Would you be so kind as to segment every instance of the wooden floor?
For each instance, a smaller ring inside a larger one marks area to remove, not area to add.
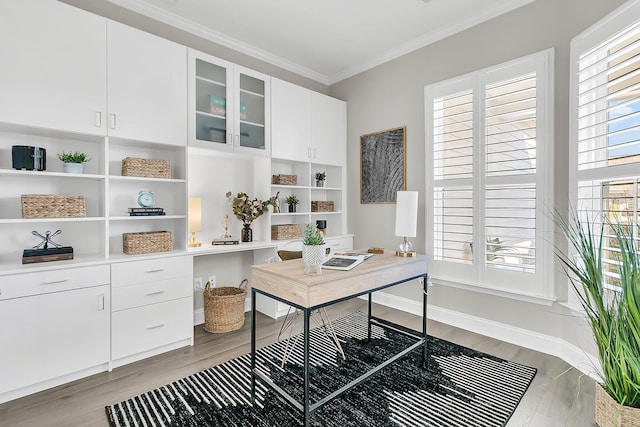
[[[242,330],[217,335],[204,332],[201,325],[195,328],[195,346],[180,349],[122,367],[0,405],[0,427],[64,426],[109,426],[104,409],[105,405],[117,402],[168,383],[185,376],[249,352],[250,332],[249,315]],[[569,367],[566,363],[556,358],[435,322],[429,322],[429,334],[493,355],[537,368],[538,372],[533,382],[507,426],[512,427],[530,426],[541,427],[582,427],[593,426],[594,382],[573,369],[566,372]],[[421,329],[421,321],[419,317],[384,307],[374,306],[374,313],[378,316],[417,330]],[[259,314],[259,347],[275,341],[281,323]],[[356,310],[366,311],[366,303],[361,300],[350,300],[328,308],[331,317],[335,318]],[[46,354],[42,361],[46,364]]]

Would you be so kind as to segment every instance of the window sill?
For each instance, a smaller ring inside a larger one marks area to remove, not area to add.
[[[506,290],[483,287],[483,286],[475,284],[468,284],[444,280],[431,277],[431,281],[436,285],[440,285],[464,290],[507,298],[546,306],[550,306],[558,300],[554,297],[549,297],[537,295],[532,295]]]

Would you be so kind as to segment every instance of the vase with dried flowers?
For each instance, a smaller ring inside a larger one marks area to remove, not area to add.
[[[255,198],[251,199],[246,193],[241,192],[233,196],[231,192],[227,192],[226,195],[227,199],[231,202],[232,210],[235,217],[243,223],[243,228],[241,234],[241,238],[242,242],[252,242],[252,232],[251,225],[253,221],[268,211],[268,205],[276,206],[276,196],[264,201]]]

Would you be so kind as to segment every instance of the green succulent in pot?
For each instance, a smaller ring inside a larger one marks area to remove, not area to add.
[[[91,159],[87,154],[77,151],[73,153],[67,153],[63,152],[58,154],[58,158],[65,163],[82,163],[90,161]]]
[[[605,220],[601,224],[589,219],[582,219],[580,212],[574,212],[568,219],[556,214],[556,223],[568,241],[570,250],[568,254],[558,250],[556,254],[569,277],[593,334],[598,353],[600,364],[599,374],[602,380],[601,386],[619,405],[640,409],[640,254],[637,237],[638,224],[615,223]],[[604,282],[605,274],[618,278],[614,284]]]

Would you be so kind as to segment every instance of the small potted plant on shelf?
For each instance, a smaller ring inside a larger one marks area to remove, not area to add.
[[[320,276],[322,273],[321,267],[325,257],[325,251],[323,238],[322,234],[311,224],[305,224],[302,252],[302,256],[305,267],[304,274],[309,274],[312,269]]]
[[[580,304],[593,334],[598,353],[600,365],[597,371],[602,380],[596,387],[595,421],[600,426],[623,426],[640,425],[640,334],[640,312],[637,305],[640,300],[640,253],[633,231],[637,224],[612,222],[604,219],[601,224],[589,219],[583,219],[581,213],[574,211],[568,219],[556,214],[556,222],[568,241],[571,252],[555,251],[574,288]],[[605,277],[616,278],[612,283],[605,282]]]
[[[83,163],[91,160],[86,154],[81,152],[67,153],[63,152],[58,154],[58,158],[64,163],[63,168],[63,172],[68,173],[75,173],[79,174],[83,173]]]
[[[317,187],[324,187],[324,182],[326,178],[326,174],[323,170],[323,172],[318,172],[315,174],[316,184]]]
[[[296,212],[296,205],[300,203],[300,201],[296,195],[294,193],[286,197],[286,202],[288,205],[288,211],[291,212]]]

